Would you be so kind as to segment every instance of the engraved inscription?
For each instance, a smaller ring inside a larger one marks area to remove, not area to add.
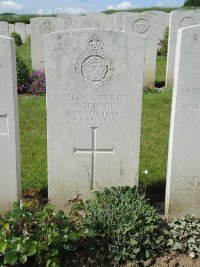
[[[196,198],[200,198],[200,177],[198,176],[181,176],[180,178],[182,186],[181,185],[181,190],[183,191],[186,198],[190,198],[194,197]]]
[[[96,146],[96,133],[98,128],[96,127],[91,127],[92,133],[92,148],[86,149],[82,149],[74,148],[74,155],[77,154],[90,154],[92,155],[91,172],[90,186],[90,190],[95,190],[96,172],[96,154],[110,154],[114,155],[114,148],[108,149],[97,149]]]
[[[0,115],[0,135],[9,136],[8,125],[8,116],[6,115]]]
[[[125,95],[110,95],[100,94],[88,96],[85,96],[77,94],[78,95],[67,93],[69,94],[62,94],[62,98],[66,107],[66,113],[67,119],[76,122],[95,122],[93,123],[102,122],[108,123],[113,122],[118,122],[122,119],[124,114],[121,110],[123,110],[127,105],[128,97]]]
[[[149,24],[147,20],[145,19],[138,19],[133,25],[133,32],[140,33],[138,34],[143,34],[147,33],[147,32],[149,29]]]
[[[86,87],[97,89],[102,87],[109,83],[113,76],[114,70],[113,63],[111,59],[106,55],[103,49],[104,45],[100,38],[95,35],[94,36],[90,38],[87,42],[87,51],[82,54],[77,60],[75,68],[75,71],[79,80],[83,83],[84,87],[88,88]]]
[[[179,28],[182,28],[190,26],[195,25],[195,21],[193,17],[186,17],[182,19],[179,25]]]
[[[52,32],[54,32],[56,30],[54,25],[48,20],[46,20],[40,27],[40,32],[42,35],[45,34]]]
[[[200,105],[198,104],[182,104],[181,109],[184,111],[189,111],[200,110]]]

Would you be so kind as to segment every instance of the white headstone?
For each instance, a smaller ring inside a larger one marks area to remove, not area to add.
[[[63,14],[59,14],[58,13],[57,18],[65,19],[65,28],[66,30],[73,29],[77,29],[77,18],[81,16],[82,15],[76,14],[69,14],[61,13]]]
[[[158,29],[157,31],[158,25],[158,16],[154,15],[150,15],[141,13],[142,14],[136,14],[129,16],[125,16],[124,21],[124,31],[129,32],[140,34],[140,35],[145,37],[146,39],[145,57],[144,78],[144,84],[148,86],[153,87],[155,84],[156,62],[157,51]]]
[[[169,32],[168,51],[167,60],[166,81],[166,87],[172,87],[174,82],[174,74],[175,56],[177,37],[177,35],[178,29],[198,24],[200,23],[200,15],[199,11],[189,10],[187,11],[175,11],[171,12],[170,21]]]
[[[19,200],[21,196],[20,169],[19,134],[18,108],[17,91],[16,66],[15,55],[15,44],[14,40],[8,37],[0,36],[0,214],[10,209],[13,203]]]
[[[200,216],[200,166],[199,162],[200,154],[200,122],[200,66],[199,62],[200,54],[200,25],[182,29],[178,31],[175,67],[174,79],[173,101],[172,106],[171,123],[169,149],[168,160],[167,182],[166,197],[166,215],[169,217],[179,217],[187,214]]]
[[[92,28],[105,29],[109,29],[114,30],[114,16],[112,15],[108,15],[101,13],[97,13],[99,14],[90,14],[83,16],[78,17],[78,28]]]
[[[124,18],[125,16],[134,14],[136,13],[128,12],[118,12],[114,13],[114,30],[119,31],[124,31]]]
[[[80,192],[83,199],[90,197],[92,192],[107,187],[125,185],[133,186],[138,184],[138,173],[140,142],[141,115],[143,86],[144,50],[144,39],[140,36],[128,33],[117,32],[109,30],[87,29],[52,33],[45,37],[46,68],[47,82],[48,166],[49,197],[53,204],[62,209],[66,201],[76,196],[76,192]]]
[[[0,35],[7,36],[8,38],[9,34],[9,27],[8,22],[6,22],[0,21]]]
[[[15,24],[9,24],[9,35],[11,36],[12,33],[15,32]]]
[[[25,23],[17,22],[19,23],[15,23],[15,32],[19,34],[21,38],[23,44],[24,43],[26,42],[27,35],[26,34],[26,25]]]
[[[34,70],[39,70],[44,67],[44,35],[48,33],[53,32],[60,31],[65,29],[65,21],[66,20],[57,18],[49,17],[37,17],[39,18],[34,18],[30,20],[31,30],[31,48],[32,68]]]
[[[165,12],[160,11],[156,10],[153,10],[149,11],[145,11],[144,14],[154,15],[158,16],[157,22],[158,20],[157,31],[158,31],[157,38],[158,38],[157,43],[159,44],[161,39],[162,41],[164,36],[164,35],[166,31],[167,25],[166,26],[167,22],[167,13]],[[158,47],[159,49],[159,46]]]
[[[31,36],[31,33],[30,24],[26,24],[26,33],[27,37]]]

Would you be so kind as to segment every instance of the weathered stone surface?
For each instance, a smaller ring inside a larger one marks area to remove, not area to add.
[[[177,42],[175,69],[175,77],[173,95],[170,135],[168,161],[168,163],[166,197],[166,215],[169,217],[179,217],[183,215],[188,214],[200,216],[200,166],[199,162],[200,154],[200,138],[199,140],[200,132],[200,77],[200,66],[199,62],[200,54],[200,26],[194,26],[179,30]]]
[[[92,28],[105,29],[109,29],[114,30],[114,16],[112,15],[108,15],[101,13],[97,13],[99,14],[90,14],[83,16],[78,17],[78,28]]]
[[[157,49],[158,31],[157,32],[158,24],[158,16],[156,15],[152,15],[146,14],[140,13],[142,14],[136,14],[128,16],[125,16],[124,21],[124,31],[129,32],[140,34],[140,35],[145,37],[146,39],[145,57],[144,78],[144,84],[151,87],[155,85],[156,60],[157,53]]]
[[[26,24],[26,35],[27,37],[31,36],[31,33],[30,24]]]
[[[61,13],[63,14],[58,14],[57,16],[58,18],[65,19],[65,28],[66,30],[73,29],[77,29],[77,18],[81,16],[82,15],[76,14],[69,14]]]
[[[107,187],[125,185],[138,185],[138,173],[140,142],[141,114],[143,85],[144,51],[144,38],[134,34],[94,29],[84,29],[59,32],[46,35],[45,40],[47,87],[48,162],[49,198],[55,206],[64,210],[64,203],[68,200],[75,197],[78,191],[83,199],[90,197],[93,191]]]
[[[160,41],[161,40],[162,40],[164,36],[165,32],[167,28],[167,22],[168,16],[167,18],[168,13],[160,11],[154,10],[150,10],[152,11],[147,11],[143,13],[145,14],[154,15],[158,16],[157,22],[158,20],[157,31],[158,31],[157,38],[158,38],[157,42],[159,45]]]
[[[32,66],[33,70],[39,70],[44,67],[44,35],[51,32],[60,31],[65,29],[65,21],[64,19],[49,17],[37,17],[39,18],[34,18],[30,20],[31,30],[31,46]]]
[[[12,33],[15,32],[15,24],[9,24],[9,35],[11,36]]]
[[[174,82],[174,74],[175,56],[177,37],[177,35],[178,29],[194,25],[200,24],[200,14],[198,10],[194,11],[195,10],[190,10],[186,11],[175,11],[171,12],[170,19],[169,31],[168,52],[167,60],[166,81],[166,87],[172,87]]]
[[[0,35],[7,36],[8,38],[9,34],[9,27],[8,22],[6,22],[0,21]]]
[[[26,34],[26,25],[25,23],[17,22],[19,23],[15,23],[15,32],[19,34],[21,38],[23,44],[24,43],[26,42],[27,35]]]
[[[14,39],[9,38],[0,36],[0,104],[0,170],[0,214],[10,209],[13,203],[20,199],[21,196],[20,169],[19,135],[18,109],[17,92],[16,67],[15,54],[15,46]]]
[[[136,13],[128,12],[118,12],[113,14],[114,18],[114,30],[119,31],[124,31],[124,17],[130,15],[135,14]]]

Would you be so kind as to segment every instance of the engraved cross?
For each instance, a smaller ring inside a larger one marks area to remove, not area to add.
[[[91,176],[90,189],[93,190],[95,189],[96,171],[96,154],[110,154],[114,155],[114,148],[108,149],[97,149],[96,146],[96,134],[98,127],[91,127],[92,131],[92,148],[86,149],[82,149],[74,148],[74,155],[77,154],[91,154],[92,156],[92,163]]]

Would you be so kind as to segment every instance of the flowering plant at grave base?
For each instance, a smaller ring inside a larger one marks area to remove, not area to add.
[[[28,91],[29,93],[37,95],[44,94],[46,93],[46,83],[45,74],[45,70],[42,68],[41,70],[33,72],[33,73],[30,79],[31,80],[30,87]]]

